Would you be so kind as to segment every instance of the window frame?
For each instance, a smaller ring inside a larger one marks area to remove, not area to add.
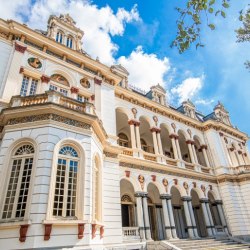
[[[0,198],[1,203],[0,212],[0,222],[9,222],[14,225],[15,224],[19,225],[23,223],[30,224],[29,218],[31,206],[31,201],[33,193],[34,184],[35,178],[35,170],[37,163],[37,148],[32,140],[19,141],[12,146],[8,149],[4,163],[7,168],[3,169],[2,176],[6,177],[2,183],[2,187],[1,189],[4,195]],[[5,202],[8,190],[12,169],[13,163],[15,159],[22,159],[22,170],[26,158],[33,158],[32,166],[32,170],[30,176],[29,186],[25,210],[23,217],[12,217],[16,212],[17,208],[16,206],[20,192],[20,188],[21,180],[23,175],[23,171],[19,173],[18,180],[19,184],[15,194],[15,201],[12,212],[11,218],[1,218],[3,217]],[[26,154],[24,158],[21,154],[21,156],[16,156],[15,154],[19,148],[25,145],[29,145],[32,146],[34,150],[34,154]]]
[[[74,224],[79,222],[86,222],[82,219],[84,219],[85,193],[84,186],[85,188],[85,153],[82,147],[79,143],[72,140],[65,139],[60,142],[55,146],[54,151],[51,176],[50,183],[49,198],[47,210],[46,219],[43,223],[50,223],[59,225],[64,224],[66,219],[68,224]],[[55,192],[55,184],[57,168],[58,157],[60,157],[59,153],[60,149],[65,146],[70,146],[74,148],[77,152],[79,157],[78,174],[76,192],[76,203],[75,214],[74,218],[70,217],[59,217],[53,216],[53,212]]]
[[[29,96],[33,96],[37,94],[39,88],[39,84],[40,80],[31,76],[24,74],[23,75],[21,85],[19,93],[20,96],[25,97]],[[25,77],[26,78],[28,78],[26,91],[25,95],[21,93],[23,92],[22,91]],[[32,95],[31,92],[32,86],[35,81],[36,85],[35,91]]]

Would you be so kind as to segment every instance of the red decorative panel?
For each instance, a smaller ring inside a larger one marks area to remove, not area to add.
[[[19,235],[19,241],[21,242],[25,242],[26,238],[27,232],[29,225],[21,225],[20,228],[19,233],[20,237]]]
[[[71,93],[73,93],[77,94],[79,91],[79,89],[75,87],[71,87],[70,91],[71,89]]]
[[[205,145],[201,145],[201,149],[206,149],[207,151],[207,145],[203,144]]]
[[[44,225],[45,227],[44,240],[49,240],[50,238],[51,233],[52,229],[52,224],[46,224]]]
[[[102,82],[103,81],[96,78],[94,78],[94,83],[98,85],[101,85]]]
[[[96,236],[97,227],[96,224],[92,224],[92,238],[93,240]]]
[[[130,171],[126,170],[125,171],[126,178],[127,176],[129,179],[130,175]]]
[[[78,239],[82,239],[84,236],[84,224],[78,224]]]
[[[45,75],[42,75],[41,80],[41,82],[45,83],[49,83],[50,79],[51,78]]]
[[[151,175],[152,179],[152,181],[154,181],[155,183],[156,179],[156,175]]]
[[[101,226],[100,229],[100,239],[102,239],[104,235],[104,226]]]
[[[26,51],[27,47],[22,46],[17,43],[15,43],[15,50],[21,53],[24,53]]]
[[[174,179],[174,184],[177,185],[178,184],[178,180],[176,179]]]
[[[22,74],[24,72],[24,68],[22,67],[20,67],[19,73]]]
[[[196,186],[196,182],[193,182],[193,187],[196,188],[197,184]]]

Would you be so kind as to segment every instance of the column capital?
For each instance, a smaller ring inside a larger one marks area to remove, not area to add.
[[[215,204],[218,205],[223,205],[223,201],[221,200],[215,200]]]
[[[98,85],[101,85],[102,84],[102,80],[95,77],[94,79],[94,83]]]
[[[170,134],[169,137],[171,140],[173,138],[177,140],[179,137],[178,135],[174,134]]]
[[[160,199],[164,200],[162,199],[170,200],[172,196],[173,195],[167,194],[161,194],[160,197]]]
[[[181,199],[183,201],[191,201],[193,199],[189,196],[182,196]]]
[[[150,131],[153,132],[160,133],[161,131],[161,129],[156,127],[154,127],[150,128]]]
[[[143,197],[141,198],[146,197],[148,196],[148,193],[146,192],[135,192],[134,196],[137,197]]]
[[[194,141],[192,140],[188,140],[187,139],[186,144],[189,144],[194,145]]]
[[[132,119],[128,121],[128,124],[131,125],[139,126],[140,125],[140,121],[134,120]]]
[[[208,198],[203,198],[199,199],[200,203],[209,203],[209,202]]]
[[[207,145],[204,144],[199,147],[202,149],[208,150],[206,149],[208,148]]]

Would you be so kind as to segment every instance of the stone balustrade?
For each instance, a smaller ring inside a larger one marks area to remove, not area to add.
[[[124,227],[122,228],[123,234],[123,240],[126,241],[136,240],[140,239],[139,231],[139,227]]]

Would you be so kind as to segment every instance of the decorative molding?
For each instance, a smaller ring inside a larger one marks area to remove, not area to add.
[[[161,131],[161,129],[156,127],[152,127],[151,129],[150,127],[150,130],[153,134],[153,132],[160,133]]]
[[[128,121],[128,123],[129,125],[140,126],[140,121],[134,120],[132,119]]]
[[[140,175],[138,176],[138,180],[141,186],[142,191],[144,188],[145,179],[144,176]]]
[[[137,192],[133,195],[136,197],[143,197],[141,198],[146,197],[148,196],[148,193],[146,192]]]
[[[80,223],[78,225],[78,239],[82,239],[84,236],[84,224]]]
[[[200,146],[201,151],[203,149],[207,150],[208,149],[207,145],[204,144]]]
[[[50,79],[51,78],[45,75],[42,75],[41,78],[41,82],[44,83],[49,83]]]
[[[156,175],[151,175],[153,183],[154,182],[156,181]]]
[[[51,120],[73,126],[85,129],[90,130],[91,126],[89,124],[71,119],[61,116],[54,114],[40,114],[42,115],[38,115],[26,116],[17,118],[13,118],[9,120],[8,119],[7,125],[14,125],[24,123],[29,123],[39,121]]]
[[[104,226],[101,226],[100,229],[100,238],[101,240],[104,236]]]
[[[175,138],[173,139],[178,140],[179,136],[175,134],[170,134],[169,137],[171,139]]]
[[[125,175],[128,179],[130,176],[130,174],[131,172],[127,170],[125,170]]]
[[[20,226],[19,235],[19,241],[21,242],[25,242],[28,229],[29,225],[27,223],[26,225],[22,225]]]
[[[91,95],[90,99],[91,97],[91,101],[94,101],[95,99],[95,95],[93,95],[95,94]]]
[[[172,195],[170,194],[161,194],[160,197],[160,199],[164,199],[168,200],[172,198]]]
[[[118,154],[105,151],[102,153],[104,153],[106,157],[113,158],[118,158]]]
[[[52,229],[52,224],[44,224],[45,229],[44,234],[44,240],[46,240],[46,241],[50,239],[50,237]]]
[[[73,95],[73,93],[78,94],[79,92],[79,88],[73,87],[71,87],[70,90]]]
[[[24,53],[26,51],[27,47],[21,45],[16,42],[15,43],[15,50],[21,53]]]
[[[95,77],[94,79],[94,83],[98,85],[101,85],[102,84],[102,80],[98,79]]]
[[[219,133],[219,134],[222,138],[224,135],[224,133],[220,132]]]

